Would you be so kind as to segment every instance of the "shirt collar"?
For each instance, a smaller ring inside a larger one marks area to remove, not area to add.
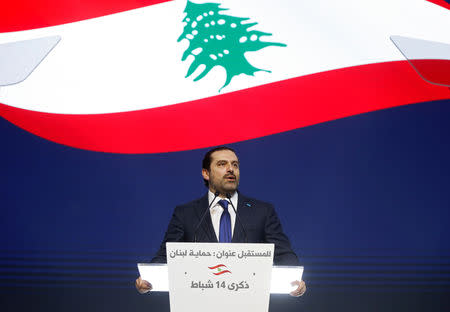
[[[215,196],[214,193],[212,193],[209,189],[208,194],[208,201],[211,207],[212,208],[216,206],[220,200],[224,199],[218,196],[216,198],[212,204],[211,203]],[[231,198],[231,201],[237,211],[238,197],[238,193],[239,192],[235,191]],[[228,201],[230,200],[226,198],[225,200],[229,200]]]

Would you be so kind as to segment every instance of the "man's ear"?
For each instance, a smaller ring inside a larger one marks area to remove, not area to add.
[[[202,175],[205,180],[209,181],[209,171],[206,169],[202,169]]]

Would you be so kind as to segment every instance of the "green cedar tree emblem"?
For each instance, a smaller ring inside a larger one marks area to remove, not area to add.
[[[222,66],[226,72],[226,80],[219,92],[230,83],[233,77],[242,74],[253,76],[256,71],[265,71],[270,73],[270,71],[257,68],[251,65],[247,60],[244,54],[250,51],[257,51],[268,46],[276,46],[285,47],[287,44],[260,41],[261,36],[271,36],[272,34],[255,30],[248,30],[258,23],[242,23],[250,18],[235,17],[220,13],[228,9],[220,8],[220,4],[216,3],[194,3],[188,0],[184,12],[186,15],[183,20],[186,24],[182,34],[178,37],[178,42],[184,39],[189,40],[189,46],[183,54],[182,61],[185,61],[189,55],[194,55],[194,60],[187,71],[186,78],[193,74],[197,68],[204,64],[204,69],[193,81],[198,81],[204,77],[216,66]]]

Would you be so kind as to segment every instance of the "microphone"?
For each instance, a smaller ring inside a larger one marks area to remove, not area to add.
[[[207,212],[209,211],[211,206],[214,202],[217,197],[219,196],[219,192],[217,190],[214,195],[214,197],[210,204],[209,204],[207,208],[204,212],[199,222],[195,228],[194,233],[194,242],[197,242],[196,239],[197,238],[196,235],[199,228],[202,222],[205,217]]]
[[[227,193],[226,196],[229,200],[234,211],[236,216],[236,220],[239,221],[240,224],[245,236],[245,243],[248,243],[248,236],[243,224],[238,214],[237,213],[236,208],[235,208],[231,199],[231,197],[232,197],[230,193]]]

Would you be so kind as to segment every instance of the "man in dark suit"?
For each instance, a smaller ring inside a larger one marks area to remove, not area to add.
[[[298,258],[292,250],[288,239],[283,232],[279,219],[272,205],[264,202],[246,197],[237,191],[240,177],[239,161],[233,149],[226,147],[220,147],[211,150],[204,156],[202,167],[202,175],[206,185],[209,189],[208,194],[201,198],[180,206],[176,207],[160,248],[158,252],[151,262],[166,263],[166,242],[210,242],[271,243],[275,244],[274,257],[274,264],[281,265],[299,265]],[[151,284],[139,277],[136,281],[136,287],[140,293],[151,291]],[[299,287],[290,294],[294,296],[300,296],[307,290],[304,281],[293,281]],[[236,206],[236,212],[231,208]],[[210,207],[209,213],[205,210]]]

